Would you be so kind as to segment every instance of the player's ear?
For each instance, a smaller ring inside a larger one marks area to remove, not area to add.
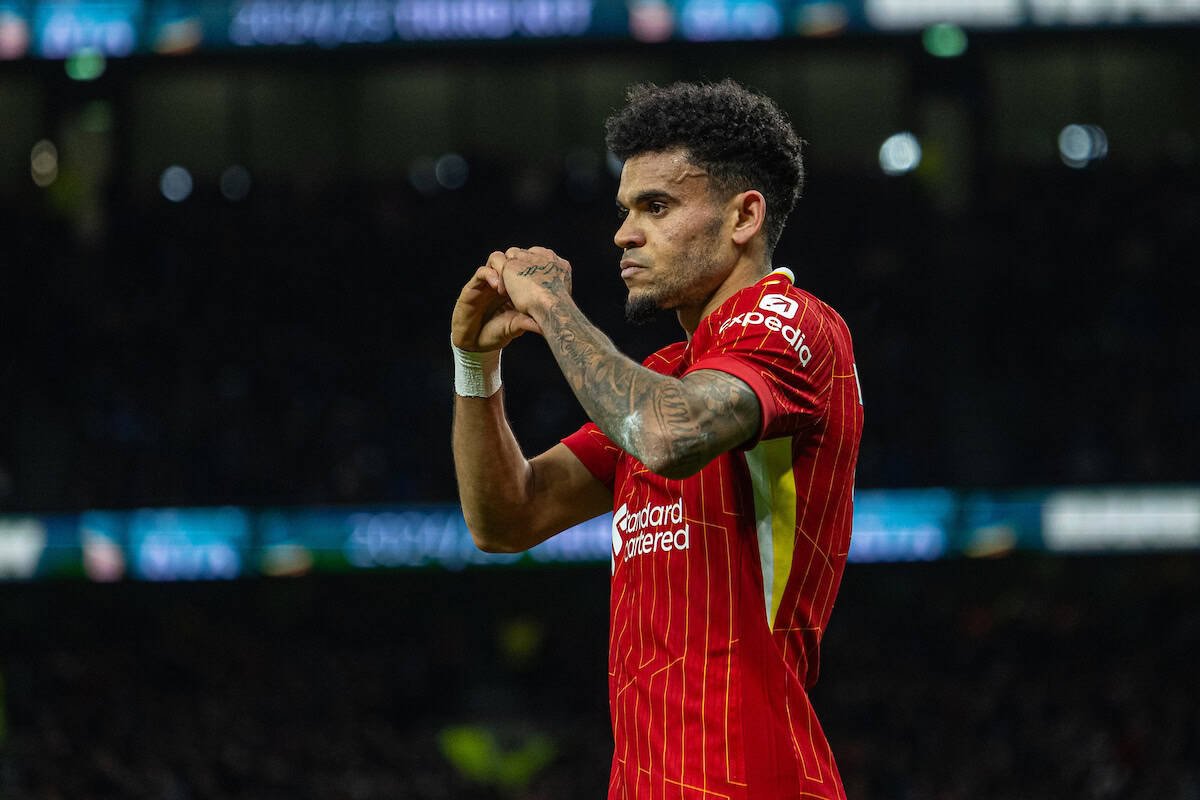
[[[766,199],[758,190],[748,190],[735,195],[732,202],[733,209],[736,214],[732,236],[734,243],[740,245],[745,245],[762,229],[765,223],[766,211]]]

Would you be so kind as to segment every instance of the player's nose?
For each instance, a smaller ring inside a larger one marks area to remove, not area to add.
[[[645,237],[643,232],[636,226],[632,220],[633,214],[627,215],[614,235],[614,241],[618,248],[625,250],[633,248],[641,247],[645,245]]]

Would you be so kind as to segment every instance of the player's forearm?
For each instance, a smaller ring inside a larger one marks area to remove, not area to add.
[[[502,390],[488,398],[455,397],[455,410],[452,438],[452,446],[463,514],[476,545],[487,551],[514,551],[523,549],[528,527],[524,520],[531,494],[532,469],[522,453],[504,413]]]
[[[693,474],[713,457],[706,406],[697,403],[681,380],[657,373],[637,363],[620,352],[607,336],[588,320],[569,297],[561,297],[534,313],[547,342],[571,388],[589,416],[613,442],[657,473],[671,477],[683,477]]]

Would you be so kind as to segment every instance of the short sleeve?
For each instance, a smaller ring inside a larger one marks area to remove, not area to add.
[[[611,491],[614,487],[617,463],[622,451],[593,423],[589,422],[574,433],[561,440],[594,476],[598,480]]]
[[[702,348],[685,374],[701,369],[722,371],[741,379],[754,391],[760,402],[762,421],[757,441],[795,434],[817,423],[825,414],[832,382],[834,355],[828,318],[820,301],[802,292],[770,293],[746,291],[722,317],[708,323]]]

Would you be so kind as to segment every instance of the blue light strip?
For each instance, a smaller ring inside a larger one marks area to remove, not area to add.
[[[425,568],[456,570],[479,567],[608,562],[612,556],[611,514],[603,515],[552,538],[523,554],[488,554],[476,549],[457,505],[350,508],[243,509],[234,507],[98,510],[64,514],[0,515],[0,580],[51,578],[89,578],[93,580],[219,580],[246,576]],[[982,492],[963,492],[946,489],[858,490],[849,560],[854,563],[918,561],[965,557],[992,557],[1015,551],[1098,552],[1200,551],[1200,485]]]
[[[848,32],[912,33],[934,24],[951,24],[967,30],[1011,30],[1027,28],[1101,28],[1147,26],[1190,26],[1200,24],[1200,4],[1176,2],[1113,3],[1109,0],[1076,0],[1070,3],[972,2],[961,0],[553,0],[0,0],[0,61],[30,57],[63,59],[85,48],[112,58],[138,53],[178,54],[206,50],[278,47],[338,48],[343,46],[513,39],[623,39],[643,42],[741,40],[834,36]]]

